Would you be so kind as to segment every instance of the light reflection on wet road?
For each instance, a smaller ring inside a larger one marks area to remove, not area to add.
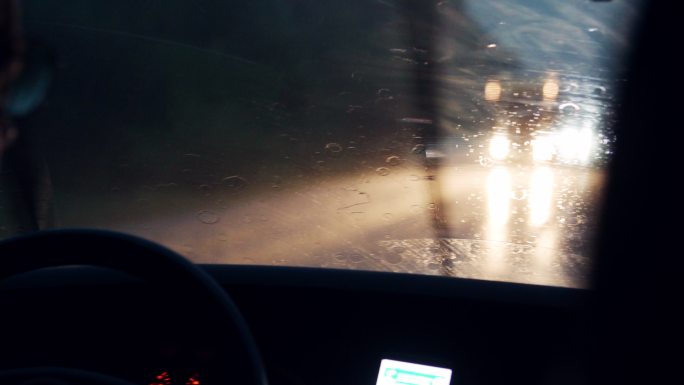
[[[112,214],[92,215],[88,220],[90,226],[99,226],[142,235],[166,245],[198,262],[213,263],[266,264],[361,269],[429,274],[577,287],[582,286],[589,267],[587,252],[594,204],[602,183],[602,173],[592,170],[541,166],[532,170],[474,166],[446,167],[431,179],[418,167],[393,168],[388,175],[369,174],[296,184],[284,183],[276,188],[258,190],[248,188],[236,194],[219,191],[211,193],[212,199],[178,188],[150,191],[153,200],[138,201],[138,214],[133,222],[123,221],[112,223]],[[428,184],[439,184],[445,197],[442,208],[436,205],[428,191]],[[163,208],[182,202],[184,209],[170,212]],[[111,204],[122,203],[122,211],[128,207],[127,198]],[[76,224],[84,219],[75,216],[70,219]],[[109,218],[100,224],[92,218]]]

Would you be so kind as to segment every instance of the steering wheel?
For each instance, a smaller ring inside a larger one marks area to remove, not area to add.
[[[238,368],[225,375],[234,383],[248,385],[267,385],[266,374],[254,340],[243,317],[234,303],[222,288],[205,272],[177,253],[146,240],[126,234],[100,230],[51,230],[18,237],[0,242],[0,280],[19,274],[43,268],[77,265],[86,265],[111,269],[125,273],[157,286],[166,292],[181,293],[185,298],[195,299],[206,307],[222,326],[216,338],[221,352],[231,352],[230,356],[224,353],[232,368]],[[54,384],[77,385],[87,383],[97,385],[130,384],[126,381],[103,374],[66,368],[24,368],[0,371],[0,384]]]

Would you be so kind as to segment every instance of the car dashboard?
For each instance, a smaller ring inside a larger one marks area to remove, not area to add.
[[[231,295],[246,318],[261,351],[271,384],[295,385],[314,384],[373,384],[377,382],[381,360],[387,359],[447,368],[452,371],[451,384],[485,384],[512,383],[544,384],[580,377],[582,371],[577,352],[583,348],[583,305],[586,294],[583,290],[401,274],[300,268],[210,265],[204,267]],[[0,305],[4,310],[0,359],[4,367],[20,367],[24,363],[33,365],[77,367],[114,375],[139,385],[211,385],[225,363],[220,362],[212,336],[221,325],[213,324],[210,317],[198,314],[195,306],[160,294],[147,285],[122,274],[100,269],[78,267],[43,270],[12,278],[0,286]]]

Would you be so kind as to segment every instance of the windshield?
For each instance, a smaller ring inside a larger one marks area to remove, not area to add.
[[[15,109],[16,140],[2,153],[0,236],[5,237],[42,228],[85,227],[118,230],[152,239],[200,263],[280,265],[390,271],[585,288],[606,169],[616,137],[612,132],[613,114],[638,1],[447,0],[441,1],[360,0],[292,1],[88,1],[50,2],[26,0],[21,3],[26,48],[25,91],[7,102]],[[33,110],[28,95],[41,96]]]

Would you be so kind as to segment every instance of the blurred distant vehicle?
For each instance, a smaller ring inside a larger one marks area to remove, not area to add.
[[[443,163],[463,164],[476,162],[486,166],[493,164],[516,164],[520,165],[547,164],[587,167],[601,165],[605,154],[610,152],[610,134],[603,132],[602,125],[604,117],[595,111],[595,105],[604,103],[601,97],[605,90],[605,86],[595,84],[593,80],[568,78],[560,79],[554,74],[536,74],[525,73],[497,79],[483,80],[482,103],[490,115],[489,119],[464,128],[457,134],[448,134],[426,142],[426,156],[428,164]],[[594,92],[585,92],[589,88]]]

